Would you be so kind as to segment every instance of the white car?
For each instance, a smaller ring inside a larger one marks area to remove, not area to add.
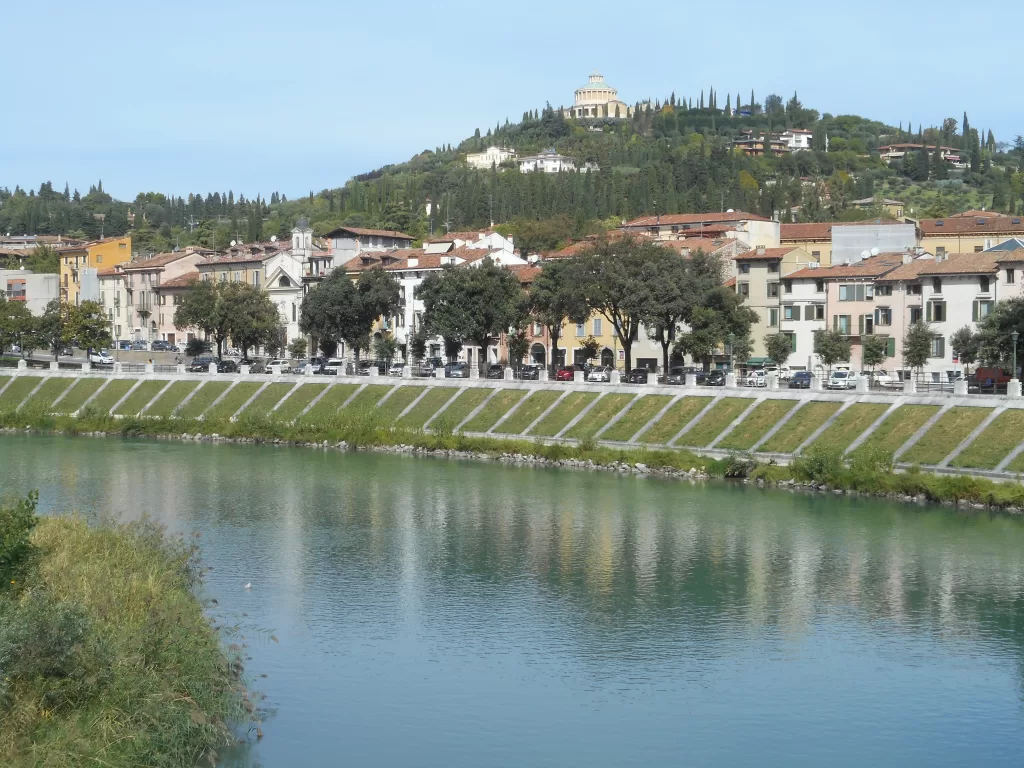
[[[602,366],[596,366],[589,371],[587,375],[587,382],[610,382],[610,367]]]
[[[400,363],[392,363],[388,370],[388,376],[393,377],[402,377],[404,370],[404,364],[399,362]]]
[[[339,375],[345,372],[345,364],[343,360],[335,358],[331,358],[326,361],[319,372],[324,375]]]
[[[94,351],[89,354],[89,362],[94,365],[100,365],[105,366],[114,364],[114,360],[105,349],[98,351]]]
[[[267,373],[271,373],[271,366],[279,365],[282,374],[287,374],[291,372],[291,365],[288,360],[280,359],[272,359],[267,365]]]
[[[754,370],[749,372],[744,381],[745,386],[754,387],[766,387],[768,382],[767,373],[763,370]]]
[[[893,388],[895,379],[885,369],[877,369],[870,372],[862,372],[861,376],[865,376],[874,386],[886,388]]]
[[[846,369],[844,370],[834,370],[829,378],[827,386],[828,389],[853,389],[857,386],[858,374],[854,371]]]

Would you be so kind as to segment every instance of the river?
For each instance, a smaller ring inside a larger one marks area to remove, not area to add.
[[[1024,749],[1024,520],[826,495],[804,495],[750,488],[375,454],[344,454],[303,449],[37,436],[2,436],[3,492],[21,494],[38,487],[42,510],[135,518],[145,511],[178,532],[199,531],[218,618],[247,626],[248,670],[271,710],[260,741],[231,763],[249,766],[376,766],[919,765],[1019,765]]]

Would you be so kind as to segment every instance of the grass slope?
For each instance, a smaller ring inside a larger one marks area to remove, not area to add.
[[[492,390],[483,388],[464,389],[431,427],[439,427],[438,421],[448,424],[454,429],[478,406],[485,400]]]
[[[212,407],[204,417],[210,420],[228,419],[254,394],[259,390],[261,383],[245,381],[238,383],[230,389],[221,401]]]
[[[184,399],[190,393],[198,386],[199,382],[195,381],[177,381],[154,403],[146,413],[147,416],[169,418],[174,410]]]
[[[557,434],[577,415],[590,403],[597,398],[598,393],[592,392],[576,392],[569,395],[528,434],[535,436],[551,437]]]
[[[874,403],[856,403],[841,414],[837,418],[808,448],[827,445],[844,450],[869,427],[871,423],[884,413],[888,406]]]
[[[35,376],[19,376],[8,386],[6,390],[0,398],[0,408],[12,410],[17,408],[22,401],[24,400],[41,381],[41,377]]]
[[[425,386],[418,386],[409,385],[402,386],[384,403],[377,410],[377,415],[383,422],[389,425],[395,421],[404,409],[416,399],[424,390]]]
[[[51,378],[44,383],[40,389],[29,401],[25,407],[30,410],[41,409],[49,411],[57,397],[67,390],[71,383],[76,380],[70,378]]]
[[[133,379],[116,379],[110,381],[108,385],[100,391],[96,398],[88,405],[89,409],[108,413],[113,406],[134,386],[137,380]]]
[[[529,393],[525,390],[506,389],[508,390],[499,390],[481,411],[462,428],[467,432],[486,432],[515,405]]]
[[[590,412],[567,432],[565,438],[582,439],[591,437],[605,425],[635,398],[634,394],[605,394]]]
[[[435,386],[431,388],[415,407],[398,422],[397,426],[408,429],[421,429],[429,418],[431,417],[455,394],[456,390],[446,387]]]
[[[932,465],[940,462],[955,449],[986,416],[991,412],[989,408],[971,407],[954,407],[941,417],[935,425],[910,449],[900,457],[900,461],[916,464],[925,464]]]
[[[743,422],[719,443],[717,447],[745,451],[750,449],[784,416],[796,406],[797,401],[785,400],[766,400],[759,405]]]
[[[244,413],[255,413],[269,416],[274,406],[289,392],[294,388],[295,384],[290,382],[275,382],[268,385],[266,389],[247,407]]]
[[[842,403],[827,401],[816,401],[803,406],[775,435],[762,446],[760,450],[772,452],[791,453],[798,447],[818,428],[839,409]]]
[[[1024,441],[1024,410],[1015,409],[1006,411],[984,430],[973,443],[951,462],[951,466],[984,469],[994,469],[1020,442]]]
[[[894,411],[865,441],[854,453],[855,455],[862,452],[874,450],[881,450],[892,454],[898,449],[937,412],[939,406],[913,405],[903,405]]]
[[[498,432],[504,434],[517,435],[521,433],[560,396],[563,392],[548,390],[540,390],[534,392],[520,404],[513,414],[499,427]]]
[[[302,411],[328,385],[323,383],[304,383],[292,394],[288,398],[273,414],[275,418],[287,421],[297,418]]]
[[[168,381],[150,380],[142,382],[138,388],[133,392],[117,410],[116,413],[124,415],[137,415],[166,385]]]
[[[94,378],[85,378],[79,380],[74,387],[54,409],[55,413],[72,413],[78,410],[87,399],[99,389],[106,379]]]
[[[639,444],[666,444],[711,401],[712,397],[700,397],[686,396],[670,408],[663,417],[638,439]]]
[[[224,381],[206,381],[190,400],[181,408],[179,415],[184,418],[189,419],[200,417],[216,398],[228,388],[230,382]]]
[[[686,434],[681,439],[677,444],[698,447],[704,447],[708,445],[738,416],[754,401],[744,398],[723,398]]]
[[[355,384],[336,384],[331,386],[324,396],[314,405],[306,415],[306,417],[313,417],[317,418],[336,413],[341,406],[350,396],[357,391],[359,385]]]
[[[346,408],[354,411],[366,409],[370,408],[374,408],[384,395],[392,389],[394,385],[387,385],[369,384],[355,396],[350,404]]]
[[[654,417],[663,408],[671,401],[672,396],[666,395],[643,395],[621,419],[600,435],[600,440],[621,441],[628,441]]]

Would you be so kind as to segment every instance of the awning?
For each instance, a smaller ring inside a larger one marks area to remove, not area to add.
[[[749,358],[744,365],[749,366],[762,366],[768,362],[772,362],[770,358],[763,357]]]

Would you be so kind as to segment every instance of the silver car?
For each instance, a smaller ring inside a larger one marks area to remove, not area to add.
[[[611,368],[607,366],[596,366],[590,370],[587,376],[587,382],[610,382],[610,376]]]

